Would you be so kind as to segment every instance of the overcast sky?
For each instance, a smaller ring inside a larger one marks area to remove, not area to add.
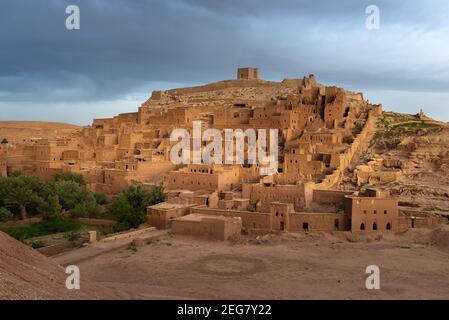
[[[1,0],[0,7],[0,120],[38,120],[59,121],[78,124],[89,124],[93,118],[111,116],[121,112],[134,112],[153,90],[193,85],[234,78],[237,66],[255,66],[260,68],[263,79],[277,80],[315,74],[319,82],[364,92],[369,101],[384,104],[386,109],[415,114],[421,108],[433,117],[449,121],[449,0],[369,0],[313,0],[272,0],[159,0]],[[65,8],[73,3],[80,8],[81,30],[67,30]],[[380,30],[368,30],[364,24],[368,15],[364,12],[368,5],[377,5],[380,10]]]

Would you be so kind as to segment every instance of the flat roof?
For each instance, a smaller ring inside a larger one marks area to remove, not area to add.
[[[168,209],[183,208],[192,206],[195,204],[187,204],[171,203],[163,202],[158,204],[150,206],[149,207],[149,208],[160,209]]]
[[[228,217],[221,215],[213,215],[203,214],[193,213],[175,219],[175,220],[182,221],[187,221],[200,222],[204,219],[225,220],[233,220],[239,217]]]

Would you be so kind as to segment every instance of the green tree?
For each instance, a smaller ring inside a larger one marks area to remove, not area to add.
[[[8,144],[9,143],[7,139],[5,138],[3,138],[1,142],[1,144]]]
[[[89,201],[91,202],[83,202],[76,205],[70,212],[71,217],[74,218],[88,217],[92,218],[98,216],[100,212],[100,208],[96,202]]]
[[[165,195],[163,186],[159,185],[158,185],[154,187],[151,192],[151,201],[150,199],[151,204],[150,205],[156,204],[162,202],[166,200],[166,195]]]
[[[17,205],[20,210],[21,219],[23,220],[27,218],[27,205],[31,204],[35,199],[35,193],[29,188],[23,184],[17,184],[9,191],[4,200],[7,205]]]
[[[129,187],[122,192],[122,194],[132,206],[134,208],[141,210],[146,210],[146,207],[163,201],[166,199],[163,193],[163,188],[160,186],[155,187],[151,190],[146,189],[142,185],[138,184],[139,185],[134,185]]]
[[[48,221],[56,220],[61,218],[61,214],[62,206],[60,205],[59,198],[57,195],[49,195],[46,201],[41,201],[39,205],[38,206],[38,212],[43,216],[45,220],[50,220]]]
[[[125,225],[129,228],[136,228],[146,220],[146,213],[142,210],[137,209],[132,206],[126,198],[121,194],[114,203],[114,207],[112,211],[116,217],[120,225]]]
[[[22,219],[26,219],[28,208],[30,208],[32,213],[36,213],[36,207],[42,200],[39,194],[44,194],[45,186],[37,177],[28,177],[20,174],[16,174],[12,177],[4,178],[0,181],[0,195],[2,199],[2,206],[11,207],[16,207]],[[14,212],[13,208],[10,209]]]
[[[61,181],[51,182],[51,188],[53,193],[59,197],[59,201],[63,208],[68,211],[74,209],[76,205],[91,202],[96,203],[93,193],[86,188],[73,181],[59,180]]]
[[[57,182],[58,181],[71,181],[77,183],[82,186],[85,186],[86,184],[85,180],[83,175],[75,173],[70,172],[66,172],[64,173],[58,173],[53,176],[53,181]]]
[[[135,185],[127,188],[119,195],[114,203],[113,209],[112,211],[120,224],[127,225],[134,228],[145,222],[147,216],[146,211],[146,207],[156,204],[165,200],[165,197],[162,186],[157,186],[151,190],[148,190],[141,185]]]

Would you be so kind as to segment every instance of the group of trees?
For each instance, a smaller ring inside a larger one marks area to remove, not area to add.
[[[72,217],[97,216],[100,212],[100,205],[107,201],[106,197],[102,194],[96,194],[87,189],[85,181],[82,175],[71,173],[66,173],[56,174],[51,181],[45,182],[36,177],[25,176],[20,173],[14,173],[9,177],[4,177],[0,178],[0,221],[4,221],[11,220],[14,216],[18,216],[22,219],[35,215],[41,215],[48,220],[56,219],[60,218],[63,212],[68,212]]]
[[[55,220],[61,218],[64,212],[68,212],[72,218],[85,217],[97,217],[100,212],[100,206],[106,204],[108,200],[104,194],[90,191],[87,187],[83,176],[79,174],[69,173],[56,174],[50,181],[44,182],[36,177],[25,176],[20,173],[14,173],[9,177],[0,177],[0,222],[11,220],[15,216],[25,219],[30,216],[41,215],[47,220]],[[137,227],[146,221],[146,207],[165,201],[165,194],[162,186],[156,186],[150,190],[141,185],[133,185],[122,191],[116,198],[113,204],[112,215],[118,221],[117,230],[123,230]]]

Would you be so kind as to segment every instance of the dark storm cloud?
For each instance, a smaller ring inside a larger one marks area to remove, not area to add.
[[[345,86],[359,90],[387,90],[449,92],[448,4],[442,0],[426,1],[315,1],[285,0],[274,1],[252,0],[175,0],[159,1],[127,0],[16,0],[0,2],[0,96],[1,108],[6,108],[7,102],[25,102],[30,109],[30,103],[68,103],[124,100],[130,96],[144,98],[150,89],[164,85],[201,83],[234,77],[234,69],[240,65],[260,66],[264,78],[280,80],[284,77],[298,77],[314,72],[322,82]],[[378,32],[365,30],[365,7],[370,4],[379,5],[381,12],[381,28]],[[69,31],[65,29],[65,7],[70,4],[79,5],[81,13],[81,31]],[[15,110],[7,110],[12,115]]]

